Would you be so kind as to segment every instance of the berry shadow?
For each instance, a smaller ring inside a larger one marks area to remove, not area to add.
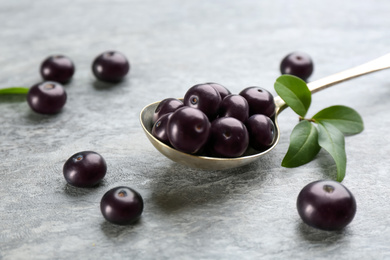
[[[65,196],[72,197],[76,198],[85,196],[89,196],[100,192],[99,189],[106,186],[106,182],[103,178],[103,180],[98,183],[98,184],[92,187],[84,188],[76,187],[66,183],[63,188]]]
[[[194,170],[174,163],[161,174],[155,178],[151,188],[152,192],[151,199],[152,203],[164,213],[169,214],[173,212],[192,208],[200,205],[221,203],[232,198],[248,192],[248,186],[256,186],[257,189],[261,188],[265,181],[268,169],[264,169],[259,172],[259,166],[262,160],[234,169],[219,171]]]
[[[40,114],[35,112],[30,109],[26,113],[24,117],[25,120],[29,122],[27,123],[34,124],[43,124],[52,122],[57,120],[61,117],[64,112],[64,107],[61,111],[55,114]]]
[[[125,84],[127,82],[126,79],[120,80],[122,81],[114,82],[106,82],[102,81],[95,79],[92,84],[95,89],[99,91],[109,90],[118,86]]]
[[[303,240],[312,244],[320,244],[326,246],[330,246],[335,244],[339,244],[347,235],[348,233],[348,227],[338,231],[327,231],[314,228],[306,224],[301,221],[300,220],[296,227],[298,235],[299,235]]]
[[[101,221],[100,228],[103,233],[107,238],[117,240],[119,236],[120,237],[121,237],[127,233],[131,233],[137,226],[142,225],[142,215],[138,220],[131,224],[127,225],[119,225],[113,224],[105,220]]]
[[[12,95],[14,94],[10,94],[8,95],[0,95],[0,104],[3,103],[19,103],[26,102],[27,98],[26,100],[27,95],[22,94],[18,94]]]

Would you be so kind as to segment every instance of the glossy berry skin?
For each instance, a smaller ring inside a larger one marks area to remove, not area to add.
[[[344,186],[339,182],[328,180],[322,180],[320,181],[316,181],[309,184],[304,187],[299,194],[297,200],[297,207],[299,215],[305,223],[313,227],[324,230],[338,230],[343,228],[349,224],[354,218],[356,211],[356,202],[352,193]]]
[[[127,225],[133,223],[139,219],[143,211],[144,207],[144,203],[142,198],[140,194],[136,191],[128,187],[123,186],[119,186],[108,191],[104,194],[101,200],[100,206],[101,212],[105,219],[109,222],[119,225]]]
[[[249,142],[249,138],[247,130],[244,124],[240,121],[234,118],[230,117],[222,117],[214,120],[211,125],[210,144],[209,142],[210,147],[215,154],[219,156],[226,157],[238,157],[242,155],[246,150],[248,146]]]
[[[120,81],[126,76],[130,69],[130,65],[126,57],[122,53],[115,51],[108,51],[103,53],[96,57],[92,64],[92,71],[96,78],[102,81],[115,83]]]
[[[217,90],[208,84],[199,84],[190,88],[186,93],[183,100],[184,105],[201,110],[211,121],[217,116],[220,104],[222,100],[220,95]]]
[[[217,90],[221,97],[221,99],[224,99],[226,96],[231,94],[230,90],[229,90],[224,86],[220,84],[211,82],[207,83],[205,83],[211,85],[213,88]]]
[[[173,112],[179,108],[184,106],[183,102],[177,99],[173,98],[167,98],[163,100],[162,100],[156,108],[156,109],[153,115],[152,122],[155,123],[159,117],[160,118],[162,115]]]
[[[250,145],[255,149],[261,151],[266,149],[270,147],[274,143],[276,135],[276,129],[274,124],[272,120],[268,117],[264,115],[260,114],[256,114],[249,117],[245,124],[248,130],[250,141]]]
[[[313,71],[314,67],[313,62],[310,56],[307,54],[303,52],[294,52],[289,54],[282,60],[282,61],[280,65],[280,70],[282,74],[288,74],[296,76],[300,78],[305,81],[310,77]]]
[[[72,77],[75,71],[75,67],[73,62],[67,57],[63,55],[53,55],[48,57],[41,63],[40,70],[41,75],[44,80],[49,81],[54,81],[63,84],[67,83]]]
[[[43,114],[55,114],[59,112],[64,106],[67,100],[67,96],[66,92],[61,84],[54,82],[46,81],[48,82],[39,83],[32,86],[29,90],[27,96],[27,101],[32,110],[38,113]]]
[[[265,89],[260,87],[253,86],[244,89],[238,94],[242,96],[247,100],[249,107],[249,115],[260,114],[267,115],[265,116],[272,117],[275,113],[275,105],[273,96],[269,91]]]
[[[169,145],[170,144],[169,139],[167,133],[167,129],[168,121],[172,113],[168,113],[161,116],[154,124],[152,128],[152,135],[159,140],[164,143]]]
[[[168,137],[171,144],[174,148],[178,150],[183,152],[192,154],[198,152],[205,145],[208,140],[210,132],[210,123],[207,117],[203,112],[198,109],[190,107],[185,106],[173,112],[168,121],[167,130]]]
[[[244,122],[248,119],[249,115],[249,107],[248,103],[245,98],[240,95],[232,94],[227,96],[222,100],[222,101],[220,105],[219,116],[222,117],[232,117]]]
[[[95,152],[91,151],[82,151],[71,156],[65,163],[63,167],[63,174],[67,182],[71,185],[77,187],[91,187],[96,185],[103,179],[105,175],[107,170],[107,166],[105,161],[103,157],[99,154]]]

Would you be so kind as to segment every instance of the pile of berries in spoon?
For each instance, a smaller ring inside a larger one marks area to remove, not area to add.
[[[258,150],[265,150],[273,144],[275,137],[275,125],[271,119],[275,113],[275,106],[272,94],[265,89],[253,86],[244,89],[238,94],[233,94],[225,87],[216,83],[205,83],[193,86],[185,94],[183,101],[173,98],[164,99],[157,107],[153,116],[154,124],[151,132],[156,138],[182,152],[193,154],[201,153],[224,157],[238,157],[244,154],[249,145]]]

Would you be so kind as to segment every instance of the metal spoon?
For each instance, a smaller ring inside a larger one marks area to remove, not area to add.
[[[141,125],[147,137],[158,151],[170,159],[176,162],[193,168],[209,170],[221,170],[233,168],[245,165],[257,160],[263,155],[271,151],[277,144],[280,138],[280,132],[277,120],[277,116],[287,107],[286,103],[278,96],[274,98],[276,106],[275,124],[276,128],[276,142],[268,149],[261,152],[249,148],[243,156],[236,158],[220,158],[203,156],[199,156],[183,153],[161,142],[151,134],[152,126],[152,116],[159,102],[156,102],[148,105],[140,112],[140,119]],[[390,53],[381,57],[356,67],[340,72],[318,80],[308,83],[308,87],[312,93],[314,93],[344,81],[367,74],[385,69],[390,68]]]

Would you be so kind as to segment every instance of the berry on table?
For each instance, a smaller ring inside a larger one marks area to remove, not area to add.
[[[313,71],[314,67],[313,62],[310,56],[307,54],[303,52],[294,52],[289,54],[284,58],[283,59],[280,65],[280,68],[281,74],[288,74],[296,76],[300,78],[305,81],[310,77]]]
[[[41,64],[40,69],[40,73],[43,79],[47,81],[54,81],[63,84],[67,83],[72,77],[75,71],[75,66],[71,59],[63,55],[53,55],[46,58]]]
[[[119,186],[108,191],[104,194],[101,200],[100,205],[101,212],[105,219],[110,222],[114,224],[120,225],[124,225],[131,224],[138,220],[143,212],[144,204],[142,197],[137,191],[128,187],[123,186]]]
[[[97,185],[104,177],[106,175],[107,167],[106,163],[103,157],[99,154],[95,152],[91,151],[82,151],[71,156],[65,163],[63,167],[63,174],[67,182],[71,185],[77,187],[91,187]]]
[[[126,57],[121,53],[117,51],[108,51],[103,53],[96,57],[92,64],[92,71],[96,78],[102,81],[111,82],[115,83],[120,81],[126,76],[130,69],[130,65]]]
[[[356,202],[353,195],[345,186],[338,182],[329,180],[322,180],[320,181],[316,181],[309,184],[304,187],[299,194],[297,200],[297,209],[300,216],[305,223],[313,227],[324,230],[338,230],[343,228],[349,224],[354,218],[356,211]]]
[[[27,94],[27,101],[32,110],[38,113],[43,114],[53,114],[57,113],[62,109],[65,104],[67,99],[67,95],[62,85],[56,82],[46,81],[48,82],[39,83],[32,86],[29,90]]]

